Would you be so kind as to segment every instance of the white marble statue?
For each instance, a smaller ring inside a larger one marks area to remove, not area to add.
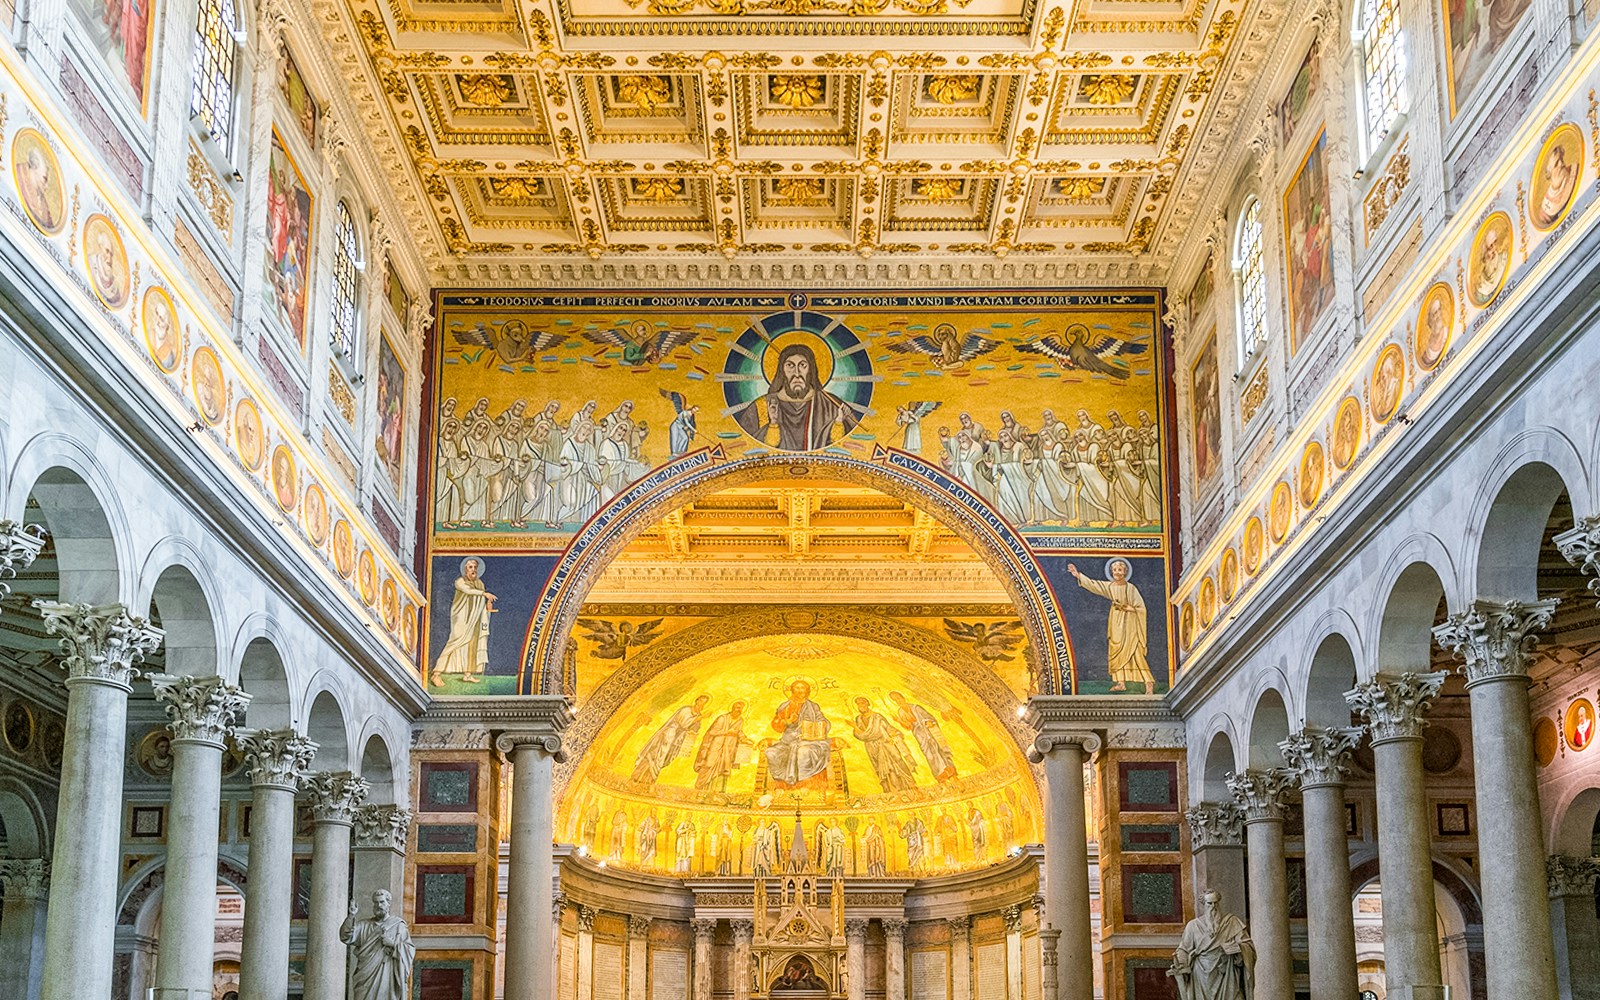
[[[1202,912],[1186,924],[1169,973],[1177,980],[1181,1000],[1251,1000],[1253,992],[1253,970],[1255,955],[1245,924],[1241,919],[1220,909],[1220,892],[1208,890],[1202,895]]]
[[[390,913],[391,893],[381,889],[372,894],[373,916],[365,920],[357,920],[358,905],[352,902],[349,916],[340,929],[341,940],[351,947],[351,1000],[408,1000],[410,979],[415,952],[406,923]]]

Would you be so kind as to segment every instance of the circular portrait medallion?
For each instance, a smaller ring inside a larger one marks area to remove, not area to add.
[[[400,627],[402,644],[407,653],[415,653],[417,636],[416,615],[416,607],[407,601],[401,614]]]
[[[1370,396],[1373,419],[1379,425],[1385,424],[1398,410],[1404,389],[1405,373],[1404,353],[1400,345],[1391,343],[1384,347],[1375,363],[1371,380]]]
[[[1263,523],[1259,517],[1252,516],[1247,522],[1244,530],[1242,546],[1244,571],[1249,576],[1253,576],[1260,568],[1264,551],[1265,541]]]
[[[335,522],[332,531],[332,550],[335,568],[342,578],[349,579],[354,571],[354,550],[352,530],[348,521],[341,519]]]
[[[131,287],[131,276],[127,257],[120,234],[110,217],[101,213],[90,215],[85,223],[83,235],[85,263],[91,286],[97,296],[108,309],[120,309],[128,303]]]
[[[1567,708],[1564,719],[1564,733],[1567,746],[1574,751],[1584,751],[1594,742],[1596,722],[1594,705],[1586,698],[1579,698],[1571,703]]]
[[[1418,367],[1424,371],[1432,371],[1443,358],[1451,341],[1455,319],[1454,295],[1449,285],[1444,282],[1438,282],[1429,288],[1423,299],[1416,326],[1414,351]]]
[[[362,599],[369,607],[375,604],[377,597],[377,585],[375,559],[370,549],[363,549],[359,554],[357,561],[358,588]]]
[[[234,441],[236,452],[242,464],[253,473],[261,469],[264,459],[265,441],[264,430],[259,412],[253,400],[248,397],[241,397],[234,408]]]
[[[1293,498],[1291,489],[1287,482],[1281,481],[1274,487],[1269,507],[1269,526],[1271,538],[1274,544],[1281,544],[1287,536],[1291,526],[1293,511]]]
[[[1180,644],[1186,651],[1191,645],[1194,637],[1195,619],[1195,610],[1193,602],[1186,601],[1182,606],[1180,614]]]
[[[756,320],[732,344],[720,375],[727,412],[748,436],[778,451],[807,452],[842,444],[869,411],[874,382],[870,357],[856,334],[836,318],[803,310],[777,313]]]
[[[1584,143],[1581,131],[1574,123],[1566,122],[1555,129],[1545,143],[1535,164],[1529,186],[1528,215],[1536,230],[1545,231],[1555,228],[1570,211],[1580,187],[1584,160]]]
[[[1558,731],[1554,722],[1549,717],[1541,717],[1535,721],[1532,732],[1533,746],[1536,762],[1540,768],[1549,766],[1553,761],[1558,750]]]
[[[1208,576],[1202,581],[1199,591],[1198,608],[1201,627],[1209,627],[1215,616],[1217,605],[1217,597],[1215,583],[1212,577]]]
[[[399,622],[399,605],[397,585],[392,577],[385,577],[381,584],[379,605],[381,617],[386,627],[392,632],[397,630]]]
[[[329,511],[324,491],[318,483],[312,482],[305,489],[302,514],[308,537],[312,544],[320,548],[327,541],[329,529]]]
[[[5,741],[12,751],[18,754],[23,754],[33,747],[36,734],[36,720],[30,706],[18,698],[7,705],[3,714],[3,733]]]
[[[1491,304],[1503,287],[1510,271],[1513,245],[1513,230],[1510,216],[1502,210],[1485,219],[1475,236],[1469,256],[1467,284],[1469,300],[1480,309]]]
[[[54,236],[61,232],[67,220],[64,183],[56,155],[42,133],[32,128],[23,128],[18,131],[13,141],[11,154],[15,186],[22,206],[30,221],[44,234]]]
[[[221,365],[217,355],[210,346],[197,349],[191,361],[190,372],[192,396],[201,417],[208,425],[218,425],[224,419],[227,397],[227,389]]]
[[[177,370],[181,361],[184,339],[173,302],[166,290],[158,285],[152,285],[142,296],[142,324],[147,350],[152,360],[163,373],[171,374]]]
[[[1299,490],[1299,499],[1302,507],[1309,509],[1315,506],[1322,495],[1325,476],[1325,457],[1323,448],[1320,442],[1314,440],[1307,443],[1301,457],[1298,476]]]
[[[1363,429],[1363,417],[1360,402],[1353,396],[1348,396],[1340,403],[1335,417],[1332,438],[1332,457],[1335,467],[1342,471],[1348,469],[1354,461],[1360,445]]]
[[[296,505],[298,494],[298,474],[292,453],[286,445],[279,445],[273,450],[270,473],[271,484],[275,498],[280,508],[286,512],[292,511]]]
[[[1223,553],[1219,571],[1219,585],[1221,600],[1228,603],[1233,599],[1237,592],[1239,573],[1239,562],[1236,550],[1230,547]]]

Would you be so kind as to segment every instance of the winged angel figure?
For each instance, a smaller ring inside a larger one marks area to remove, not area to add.
[[[1109,335],[1093,334],[1085,324],[1069,325],[1061,337],[1044,337],[1031,342],[1017,345],[1019,351],[1042,355],[1054,359],[1061,368],[1107,375],[1120,380],[1128,378],[1131,373],[1126,363],[1118,359],[1123,355],[1133,356],[1145,353],[1148,345],[1132,343]]]
[[[661,626],[663,619],[658,618],[637,624],[625,621],[614,623],[598,619],[579,618],[577,625],[587,631],[583,638],[598,643],[593,655],[600,659],[626,660],[629,651],[641,648],[661,637],[654,631]]]
[[[897,354],[920,354],[928,356],[938,368],[953,369],[997,348],[1000,342],[974,333],[961,336],[952,323],[940,323],[927,335],[908,337],[900,341],[886,344],[887,349]]]
[[[1014,653],[1024,638],[1020,622],[1001,622],[991,625],[982,622],[964,623],[946,617],[943,621],[948,636],[953,640],[970,645],[975,653],[986,663],[1015,660]]]
[[[625,328],[584,332],[585,338],[602,347],[621,348],[623,364],[632,367],[638,367],[656,364],[676,349],[688,345],[697,337],[693,330],[664,330],[658,332],[649,320],[637,320]]]

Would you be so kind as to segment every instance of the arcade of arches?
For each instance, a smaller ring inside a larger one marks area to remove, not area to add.
[[[0,1000],[1245,1000],[1349,1000],[1600,1000],[1600,231],[1600,4],[1589,0],[160,0],[0,0]],[[358,941],[383,892],[411,939],[383,980]],[[1250,944],[1196,958],[1213,892]]]

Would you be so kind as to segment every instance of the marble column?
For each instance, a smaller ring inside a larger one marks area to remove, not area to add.
[[[119,605],[96,606],[35,601],[47,631],[58,637],[67,678],[67,715],[55,827],[41,1000],[76,1000],[108,996],[111,992],[126,742],[127,701],[138,663],[161,643],[164,633]]]
[[[1256,951],[1254,1000],[1295,1000],[1284,844],[1282,796],[1291,779],[1284,769],[1251,769],[1228,776],[1227,783],[1244,815],[1249,893],[1249,932]],[[1222,899],[1224,910],[1236,913],[1243,911],[1240,902]]]
[[[360,807],[354,815],[352,833],[353,875],[353,899],[365,912],[374,893],[380,889],[389,891],[397,911],[404,896],[404,865],[412,814],[410,810],[390,804],[368,804]]]
[[[648,917],[630,916],[628,922],[628,1000],[646,1000],[648,973],[648,934],[651,921]],[[746,925],[746,949],[745,960],[747,968],[749,963],[749,937],[750,921],[743,921]],[[748,1000],[749,988],[749,972],[746,971],[746,980],[744,1000]],[[735,921],[735,934],[737,939],[739,923]]]
[[[753,919],[733,919],[732,924],[734,947],[733,974],[733,1000],[749,1000],[753,990],[752,948],[754,925]]]
[[[317,744],[289,729],[247,731],[236,734],[236,744],[244,756],[252,788],[249,837],[249,883],[246,894],[241,947],[239,1000],[280,1000],[287,995],[293,886],[293,845],[296,792],[316,752]]]
[[[577,908],[576,968],[577,975],[576,992],[576,1000],[593,1000],[593,961],[594,927],[597,911],[593,908],[579,904]]]
[[[1007,995],[1010,1000],[1023,1000],[1022,971],[1023,954],[1022,949],[1022,909],[1020,905],[1013,905],[1005,908],[1002,913],[1006,930],[1005,945],[1006,951]]]
[[[1463,660],[1471,708],[1478,847],[1483,908],[1488,996],[1556,996],[1557,986],[1549,902],[1530,890],[1543,874],[1545,850],[1531,726],[1528,668],[1538,633],[1550,624],[1558,601],[1501,602],[1478,599],[1468,611],[1452,615],[1433,631],[1437,642]]]
[[[845,918],[847,992],[847,1000],[865,1000],[866,986],[866,969],[865,942],[868,920],[864,918]]]
[[[1555,855],[1546,859],[1546,874],[1557,958],[1556,973],[1560,1000],[1600,1000],[1600,922],[1596,916],[1594,890],[1596,878],[1600,873],[1600,857],[1578,858]]]
[[[46,907],[48,898],[50,862],[42,859],[0,860],[0,892],[4,895],[0,908],[0,997],[30,998],[38,996],[43,972]]]
[[[553,845],[554,825],[552,794],[552,763],[563,758],[560,735],[564,725],[539,725],[529,730],[503,733],[495,744],[512,766],[511,821],[507,884],[505,963],[505,1000],[549,1000],[555,991],[550,970],[556,967]]]
[[[693,1000],[711,1000],[712,994],[711,953],[714,933],[717,921],[711,918],[693,918],[691,923],[694,940],[692,983],[692,992]]]
[[[249,695],[219,678],[159,675],[151,678],[155,694],[167,714],[171,739],[172,764],[163,893],[159,933],[160,950],[155,979],[156,989],[187,997],[211,991],[213,980],[218,841],[222,752],[236,720],[251,700]]]
[[[314,821],[309,910],[304,981],[304,1000],[345,1000],[347,948],[340,938],[340,927],[349,914],[350,844],[355,813],[368,795],[368,783],[357,775],[347,772],[314,772],[305,779]]]
[[[947,918],[951,941],[950,958],[951,967],[950,976],[952,985],[951,1000],[973,1000],[972,987],[972,971],[969,917]]]
[[[1060,931],[1050,928],[1040,929],[1041,963],[1041,987],[1043,996],[1048,997],[1055,995],[1059,988],[1058,968],[1058,951]]]
[[[1402,998],[1440,988],[1442,982],[1431,853],[1431,826],[1421,753],[1424,719],[1445,680],[1445,673],[1407,673],[1397,674],[1381,673],[1345,694],[1346,702],[1366,720],[1374,753],[1381,894],[1387,995]]]
[[[1094,946],[1092,930],[1086,807],[1083,771],[1088,759],[1102,744],[1097,735],[1048,729],[1037,736],[1029,755],[1031,760],[1044,762],[1048,800],[1045,807],[1045,921],[1061,931],[1058,997],[1048,997],[1044,1000],[1091,1000],[1094,994]],[[1036,705],[1031,715],[1036,719],[1045,712]]]
[[[1225,803],[1200,802],[1185,813],[1191,836],[1191,847],[1196,869],[1196,898],[1203,889],[1215,889],[1227,903],[1228,910],[1242,915],[1245,911],[1246,893],[1244,846],[1244,816],[1238,805],[1230,801]]]
[[[886,942],[885,965],[886,991],[886,1000],[906,1000],[905,933],[907,922],[904,918],[890,917],[882,920]]]
[[[1357,727],[1325,728],[1309,725],[1280,744],[1280,749],[1301,790],[1303,804],[1307,908],[1316,918],[1308,921],[1310,1000],[1348,1000],[1359,993],[1344,787],[1349,752],[1358,744],[1363,732]]]

